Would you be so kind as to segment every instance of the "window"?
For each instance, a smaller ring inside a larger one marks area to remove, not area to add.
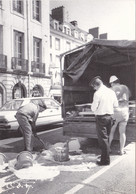
[[[21,0],[13,0],[13,10],[21,14],[23,14],[23,1]]]
[[[2,0],[0,0],[0,8],[2,8]]]
[[[3,89],[0,85],[0,107],[3,105],[3,101],[4,93]]]
[[[60,50],[60,39],[56,38],[55,39],[55,48],[56,50]]]
[[[90,34],[88,34],[87,37],[87,42],[89,42],[89,41],[93,40],[94,37]]]
[[[0,25],[0,54],[4,53],[3,52],[3,27],[4,26]]]
[[[12,105],[12,109],[14,110],[18,110],[20,107],[22,103],[22,100],[17,100],[19,101],[14,101]]]
[[[35,38],[33,40],[33,57],[35,62],[40,62],[41,60],[41,54],[40,56],[41,50],[41,39]]]
[[[59,106],[60,105],[53,100],[51,99],[45,99],[45,101],[47,108],[58,108]]]
[[[58,30],[58,22],[54,22],[54,29],[57,30]]]
[[[67,34],[70,35],[71,35],[71,31],[70,28],[67,28]]]
[[[74,31],[74,34],[75,38],[78,38],[78,32],[76,31]]]
[[[41,19],[41,14],[40,16],[41,12],[41,1],[33,0],[33,19],[36,19],[34,20],[40,21]]]
[[[52,48],[52,36],[50,36],[50,48]]]
[[[63,28],[63,32],[68,35],[71,35],[71,29],[68,27],[64,26]]]
[[[52,54],[50,54],[50,63],[52,63]]]
[[[67,29],[64,25],[64,33],[66,34],[67,33]]]
[[[60,67],[60,57],[56,55],[56,57],[55,61],[56,67]]]
[[[19,59],[22,59],[24,58],[24,34],[20,32],[16,31],[14,31],[15,43],[14,48],[15,46],[14,53],[15,57]],[[21,64],[21,60],[20,61]]]
[[[70,42],[66,42],[66,51],[72,50],[71,49],[71,43]]]
[[[14,101],[8,102],[3,106],[1,110],[16,110],[20,107],[23,102],[23,100],[16,100],[18,101],[12,100]]]
[[[80,35],[82,41],[85,41],[85,37],[83,33],[81,33],[81,37]]]

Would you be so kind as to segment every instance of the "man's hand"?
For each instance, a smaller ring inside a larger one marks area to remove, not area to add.
[[[37,137],[37,133],[33,131],[34,138],[35,137]]]

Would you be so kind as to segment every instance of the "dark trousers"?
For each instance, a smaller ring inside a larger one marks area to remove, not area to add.
[[[24,140],[24,148],[25,146],[24,150],[28,151],[32,151],[32,144],[31,140],[32,136],[32,128],[26,116],[22,114],[18,113],[17,112],[16,117],[18,122],[20,127],[21,127],[22,132]]]
[[[96,119],[96,128],[98,139],[99,144],[101,151],[101,162],[104,163],[110,163],[109,149],[109,145],[108,141],[111,128],[113,124],[113,119],[111,115],[104,115],[98,116],[97,114]]]

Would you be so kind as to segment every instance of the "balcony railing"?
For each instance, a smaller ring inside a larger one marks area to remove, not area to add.
[[[31,64],[31,71],[35,74],[45,74],[45,64],[43,63],[32,61]]]
[[[12,69],[14,70],[18,70],[28,72],[28,60],[24,59],[16,58],[17,57],[12,57]]]
[[[6,70],[7,68],[7,56],[6,56],[2,54],[0,54],[0,69]]]

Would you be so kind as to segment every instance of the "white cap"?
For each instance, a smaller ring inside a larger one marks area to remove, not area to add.
[[[114,75],[110,77],[109,82],[110,83],[114,82],[115,81],[119,79]]]

